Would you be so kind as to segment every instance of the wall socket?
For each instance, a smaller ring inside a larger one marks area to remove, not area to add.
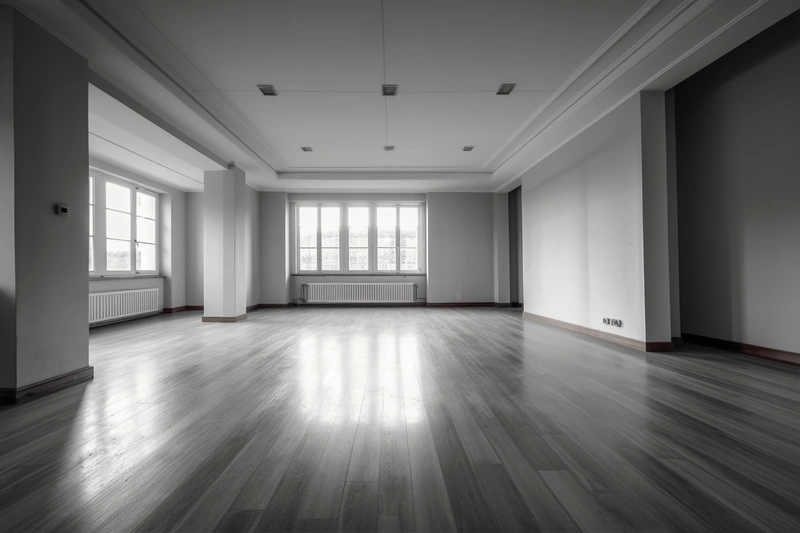
[[[622,327],[622,322],[620,319],[608,318],[603,318],[603,324],[618,327]]]

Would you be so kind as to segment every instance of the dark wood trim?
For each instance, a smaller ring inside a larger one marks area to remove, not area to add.
[[[345,303],[332,303],[316,302],[314,303],[303,303],[302,306],[313,306],[335,308],[348,308],[371,307],[423,307],[428,305],[424,302],[369,302],[361,303],[357,302]]]
[[[235,317],[202,317],[202,322],[211,322],[232,323],[242,321],[247,318],[247,314],[243,314]]]
[[[169,308],[164,308],[163,311],[165,314],[169,314],[181,312],[185,312],[187,310],[185,306],[179,306],[181,307]]]
[[[500,308],[511,308],[513,304],[509,303],[495,303],[495,307]]]
[[[647,352],[651,352],[674,351],[675,347],[674,343],[670,341],[671,342],[646,342],[645,347]]]
[[[647,351],[647,347],[645,342],[605,332],[582,326],[527,312],[523,312],[523,316],[539,322],[558,327],[589,336],[642,351]]]
[[[792,352],[765,347],[721,339],[699,335],[682,332],[682,338],[689,342],[724,350],[732,351],[793,365],[800,365],[800,354]]]
[[[460,302],[438,303],[430,303],[426,303],[428,307],[495,307],[496,304],[493,302]]]
[[[251,312],[257,310],[260,306],[260,304],[254,304],[246,307],[246,312]]]
[[[45,380],[17,389],[0,389],[0,404],[10,404],[26,402],[64,389],[93,379],[94,375],[94,369],[91,365],[86,367]]]
[[[280,304],[265,304],[261,303],[263,304],[258,304],[258,308],[265,309],[287,308],[292,307],[292,303]]]
[[[186,311],[202,311],[204,310],[204,306],[192,306],[188,305],[184,307]]]
[[[674,346],[677,347],[682,346],[684,343],[684,341],[682,337],[672,337],[671,340]]]

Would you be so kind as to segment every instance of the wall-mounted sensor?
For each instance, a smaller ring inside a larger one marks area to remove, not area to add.
[[[69,209],[67,206],[61,205],[55,205],[54,208],[55,214],[59,216],[68,216],[69,214]]]

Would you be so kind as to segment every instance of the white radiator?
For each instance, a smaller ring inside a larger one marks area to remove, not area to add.
[[[159,289],[155,288],[145,289],[129,290],[89,294],[89,324],[162,311],[159,302]]]
[[[401,283],[311,283],[305,284],[306,294],[306,303],[394,303],[415,302],[415,283],[399,282]]]

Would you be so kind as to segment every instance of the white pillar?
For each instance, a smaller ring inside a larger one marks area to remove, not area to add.
[[[246,195],[245,172],[233,165],[228,169],[221,171],[207,171],[204,175],[204,310],[203,321],[215,322],[236,322],[246,318],[246,299],[247,293],[245,256]]]
[[[504,193],[494,193],[493,198],[493,210],[494,220],[493,229],[494,251],[494,302],[502,307],[510,307],[510,299],[509,228],[508,194]]]
[[[665,96],[663,92],[640,92],[641,115],[642,183],[645,314],[645,340],[648,350],[666,349],[671,345],[670,276],[669,228],[667,172],[667,141],[665,103]]]

